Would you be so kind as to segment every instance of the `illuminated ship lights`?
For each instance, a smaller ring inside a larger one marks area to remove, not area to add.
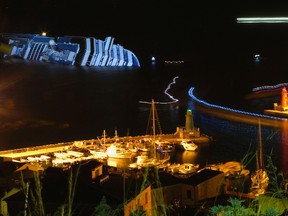
[[[280,83],[276,85],[272,85],[270,86],[268,85],[256,87],[252,89],[252,92],[256,93],[260,93],[266,91],[270,91],[282,89],[282,87],[284,87],[288,86],[288,83]]]
[[[288,23],[288,17],[249,17],[245,18],[237,18],[237,23],[250,23],[254,24],[259,23]]]
[[[50,37],[43,31],[42,35],[36,34],[0,34],[0,58],[17,58],[29,61],[33,61],[53,63],[68,65],[96,67],[102,66],[125,67],[140,67],[140,63],[136,55],[131,51],[118,44],[114,44],[114,38],[110,36],[106,37],[104,41],[93,37],[79,36],[68,36]]]

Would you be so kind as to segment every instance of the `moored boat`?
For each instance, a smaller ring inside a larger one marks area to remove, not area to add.
[[[165,168],[170,165],[167,163],[170,159],[170,157],[169,155],[166,157],[162,159],[154,158],[149,158],[148,155],[139,155],[135,158],[137,158],[136,162],[132,163],[131,163],[127,166],[131,169],[139,169],[152,167],[161,169],[165,169]]]
[[[196,144],[191,140],[181,140],[181,142],[176,144],[175,143],[175,147],[181,150],[188,151],[196,151],[198,149],[198,145]]]
[[[206,165],[204,169],[210,169],[219,171],[223,172],[225,177],[233,177],[248,176],[250,173],[250,171],[244,168],[244,165],[237,161],[228,161],[224,163]]]
[[[156,148],[157,152],[162,153],[169,153],[174,151],[175,149],[174,144],[173,146],[170,142],[164,141],[156,141]]]
[[[107,149],[105,153],[106,153],[108,158],[131,158],[132,156],[132,151],[129,150],[124,148],[118,147],[114,144],[111,144]]]
[[[151,107],[152,122],[153,124],[152,129],[153,127],[153,135],[151,140],[149,139],[145,144],[143,150],[144,148],[147,154],[143,155],[138,155],[137,157],[137,161],[134,163],[129,164],[129,168],[135,169],[135,168],[139,169],[152,167],[157,168],[162,170],[165,169],[168,164],[167,163],[170,159],[170,155],[165,155],[167,156],[162,159],[158,159],[156,155],[157,148],[156,147],[156,138],[155,140],[156,133],[155,128],[155,124],[156,118],[155,120],[156,113],[156,109],[155,105],[154,100],[152,100]],[[142,149],[137,149],[141,152]],[[158,142],[159,145],[159,139],[157,142]]]
[[[172,164],[167,167],[167,171],[168,173],[177,174],[189,174],[196,173],[199,168],[199,164],[187,163],[178,164],[180,163],[175,163],[173,164]]]
[[[267,191],[269,184],[269,177],[264,165],[263,156],[262,136],[261,133],[261,123],[259,119],[258,132],[258,139],[259,143],[258,144],[258,150],[256,156],[256,169],[251,175],[251,187],[250,189],[251,193],[255,195],[256,197],[260,195],[265,193]]]

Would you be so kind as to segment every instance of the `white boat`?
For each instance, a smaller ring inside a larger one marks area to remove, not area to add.
[[[132,156],[132,152],[124,148],[117,147],[116,145],[112,143],[108,148],[107,147],[106,153],[109,158],[131,158]]]
[[[198,149],[198,145],[193,142],[194,141],[188,140],[182,140],[180,143],[175,145],[177,147],[182,150],[189,151],[196,151]]]
[[[140,155],[136,157],[137,159],[138,160],[134,163],[129,164],[129,168],[135,168],[140,169],[146,167],[156,166],[160,164],[159,163],[156,159],[152,158],[148,158],[148,156],[146,155]]]
[[[243,164],[237,161],[230,161],[223,163],[206,165],[204,169],[208,169],[215,170],[223,172],[225,177],[239,177],[243,176],[244,177],[249,175],[250,173],[250,171],[246,169],[245,168]]]
[[[189,174],[196,173],[199,168],[199,164],[188,163],[184,163],[182,164],[172,164],[168,166],[167,171],[168,172],[174,174]]]
[[[138,156],[137,157],[137,161],[133,163],[129,164],[129,166],[128,167],[132,169],[139,169],[151,167],[159,168],[163,169],[167,167],[169,164],[166,162],[169,161],[170,157],[169,155],[163,159],[159,160],[161,159],[153,158],[149,158],[148,155],[140,155]]]

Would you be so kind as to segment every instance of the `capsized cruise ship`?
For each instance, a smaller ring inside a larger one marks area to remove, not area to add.
[[[0,34],[0,57],[4,58],[13,57],[19,58],[30,61],[36,61],[79,66],[101,66],[130,67],[140,67],[139,61],[135,54],[129,50],[118,44],[114,44],[114,38],[109,36],[102,40],[93,37],[75,36],[70,36],[50,37],[37,34]]]

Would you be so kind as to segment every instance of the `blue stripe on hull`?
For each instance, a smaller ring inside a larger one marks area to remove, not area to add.
[[[106,37],[104,41],[92,37],[72,36],[57,37],[57,38],[38,35],[39,34],[1,34],[1,42],[5,43],[11,47],[11,52],[3,54],[3,57],[18,57],[32,61],[39,61],[63,64],[71,65],[90,66],[103,66],[122,67],[126,66],[133,67],[140,67],[139,61],[135,54],[129,50],[125,49],[120,45],[114,45],[114,37]]]

